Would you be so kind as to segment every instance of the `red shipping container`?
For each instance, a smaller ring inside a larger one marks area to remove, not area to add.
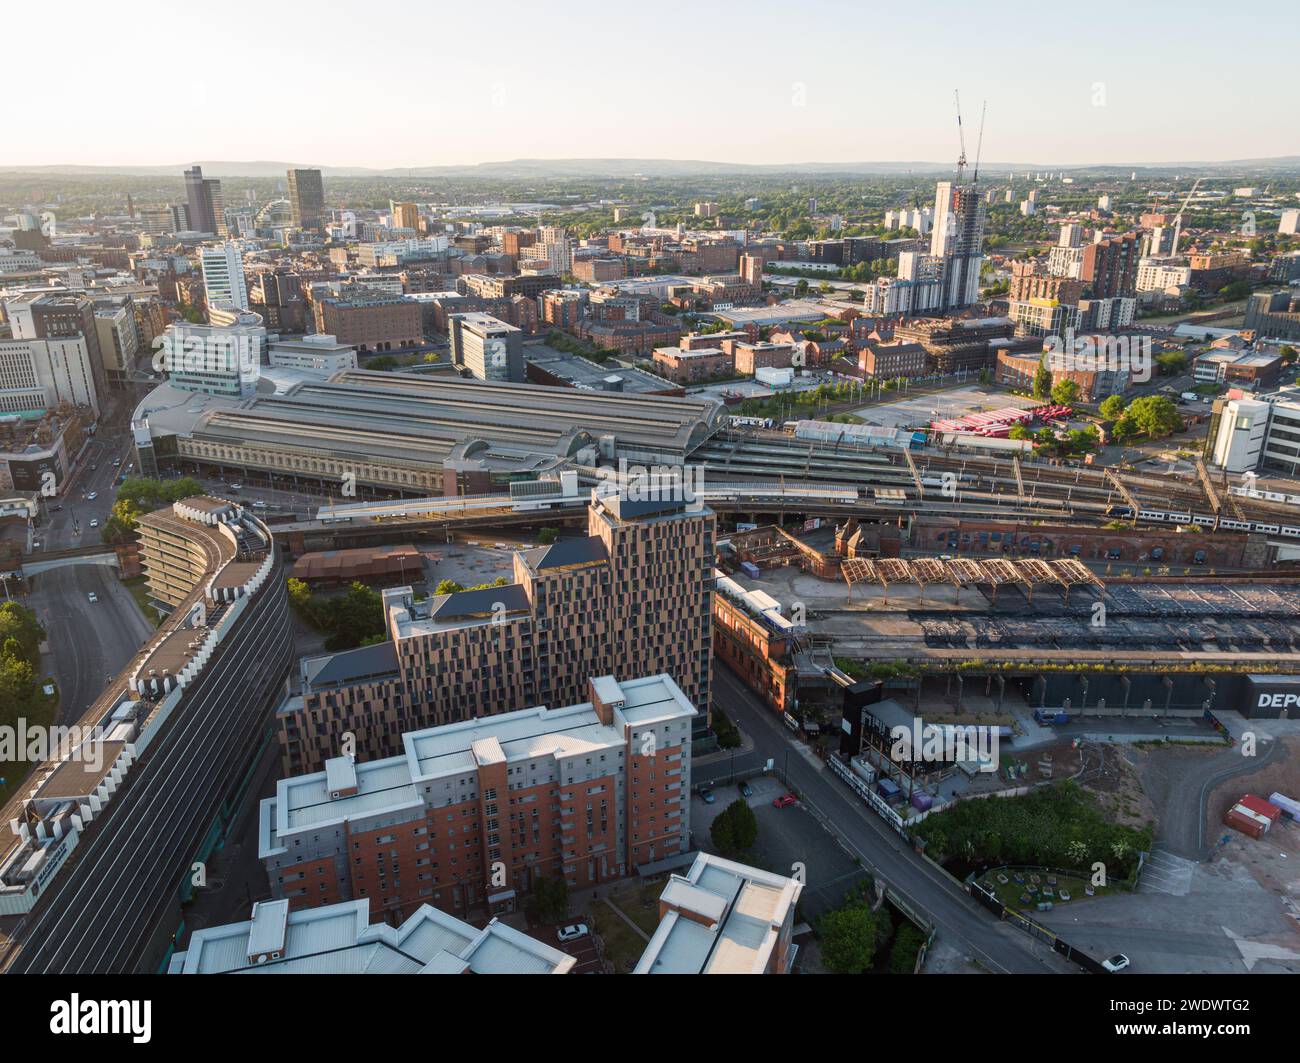
[[[1230,808],[1224,816],[1224,824],[1257,840],[1262,834],[1264,829],[1263,824]]]
[[[1272,823],[1280,817],[1281,811],[1279,807],[1260,797],[1249,794],[1244,794],[1237,803],[1244,806],[1249,810],[1265,817]]]

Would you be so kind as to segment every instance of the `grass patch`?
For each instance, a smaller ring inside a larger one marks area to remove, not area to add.
[[[151,604],[150,598],[147,587],[146,577],[139,576],[120,581],[128,590],[143,614],[153,625],[155,629],[161,626],[164,618]]]
[[[29,730],[34,727],[50,727],[54,724],[59,703],[59,691],[52,678],[47,681],[55,686],[55,694],[46,696],[41,690],[47,680],[40,680],[30,710],[24,714]],[[0,763],[0,776],[4,781],[0,786],[0,804],[6,803],[24,784],[27,777],[35,766],[25,760]],[[17,717],[11,719],[5,714],[3,723],[17,727]]]
[[[638,884],[611,895],[609,899],[648,935],[653,935],[659,924],[658,901],[665,883],[657,881]]]
[[[648,944],[603,901],[597,901],[591,906],[588,915],[591,927],[603,943],[606,959],[611,961],[615,974],[630,974]]]

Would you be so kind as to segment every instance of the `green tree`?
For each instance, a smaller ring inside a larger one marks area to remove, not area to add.
[[[45,636],[44,630],[39,624],[33,611],[16,602],[7,601],[0,604],[0,643],[4,648],[3,653],[7,656],[14,656],[29,663],[34,667],[39,663],[39,645]]]
[[[562,876],[548,876],[535,879],[532,900],[532,914],[537,921],[547,923],[559,922],[568,915],[568,883]]]
[[[925,941],[925,934],[911,923],[906,923],[897,931],[890,953],[890,972],[896,974],[911,974],[915,969],[917,956]]]
[[[456,581],[449,579],[443,579],[437,585],[434,593],[438,595],[445,595],[459,593],[465,588]]]
[[[1052,375],[1045,358],[1039,364],[1033,380],[1032,391],[1035,398],[1045,399],[1049,396],[1052,385]]]
[[[715,818],[711,827],[711,838],[714,844],[725,856],[737,856],[749,851],[757,841],[757,821],[754,813],[744,799],[738,798],[730,804]]]
[[[1064,378],[1052,385],[1050,391],[1050,396],[1053,402],[1058,405],[1071,405],[1078,400],[1079,389],[1077,383],[1073,380]]]
[[[820,920],[818,935],[822,959],[827,968],[836,974],[864,974],[871,969],[882,935],[881,921],[887,922],[887,917],[882,912],[873,912],[863,903],[857,903],[828,913]]]
[[[1099,407],[1099,414],[1107,420],[1114,421],[1119,419],[1125,408],[1125,400],[1119,395],[1110,395],[1103,400]]]
[[[1015,440],[1027,440],[1032,439],[1033,433],[1028,427],[1023,424],[1018,423],[1013,425],[1008,434],[1009,438]]]
[[[1130,420],[1141,434],[1153,439],[1164,437],[1182,429],[1183,423],[1175,403],[1166,396],[1154,395],[1135,399],[1126,410],[1123,420]]]

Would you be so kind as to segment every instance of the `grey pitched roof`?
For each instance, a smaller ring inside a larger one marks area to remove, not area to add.
[[[397,657],[395,647],[391,641],[380,643],[305,660],[302,665],[304,680],[314,688],[370,677],[395,674],[397,670]]]
[[[496,611],[499,604],[508,612],[528,610],[530,604],[522,584],[510,584],[477,590],[467,590],[454,593],[435,600],[431,605],[430,618],[437,621],[445,621],[462,617],[490,614]]]

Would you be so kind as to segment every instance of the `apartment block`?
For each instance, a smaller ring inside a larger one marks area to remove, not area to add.
[[[799,947],[792,943],[796,909],[803,886],[798,880],[701,852],[685,875],[671,874],[659,900],[660,921],[633,974],[790,974]]]
[[[732,358],[720,348],[706,347],[684,350],[678,347],[660,347],[655,349],[653,357],[656,373],[677,383],[695,383],[730,374],[733,370]]]
[[[571,704],[585,697],[587,676],[606,674],[627,678],[667,671],[701,712],[696,730],[706,729],[711,677],[711,618],[715,515],[697,501],[637,498],[635,489],[593,498],[588,510],[588,535],[515,554],[513,584],[415,600],[409,586],[383,592],[388,642],[303,660],[297,689],[284,701],[276,717],[286,774],[318,770],[342,749],[345,735],[353,735],[359,757],[393,756],[401,750],[401,732],[413,726],[435,726],[509,711],[522,704]]]
[[[456,913],[483,906],[494,912],[509,910],[544,877],[563,877],[571,888],[589,887],[630,874],[636,868],[689,850],[690,736],[696,708],[669,674],[619,681],[606,674],[585,679],[586,701],[557,708],[528,708],[402,734],[400,755],[360,763],[347,756],[328,759],[320,772],[279,780],[275,797],[260,803],[259,854],[267,869],[273,896],[299,908],[366,899],[386,921],[399,920],[426,904]]]

